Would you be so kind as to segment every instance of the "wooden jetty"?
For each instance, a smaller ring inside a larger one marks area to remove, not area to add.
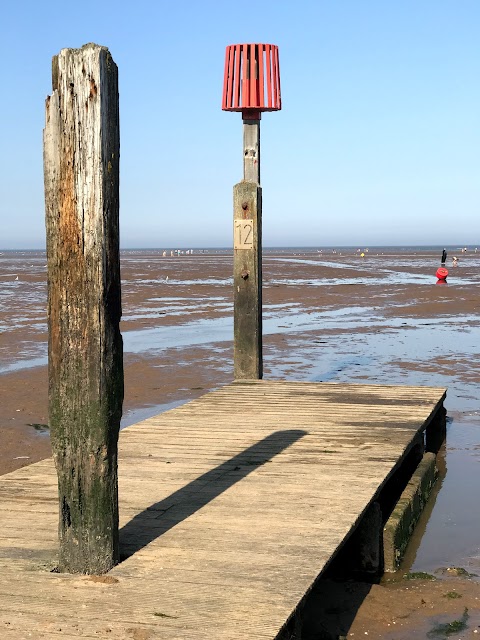
[[[56,573],[58,511],[56,474],[51,458],[0,477],[0,637],[16,639],[89,638],[195,640],[278,639],[313,584],[357,526],[363,514],[404,459],[422,431],[431,428],[442,409],[446,390],[437,388],[241,380],[180,407],[125,429],[120,435],[119,454],[121,563],[103,577]]]

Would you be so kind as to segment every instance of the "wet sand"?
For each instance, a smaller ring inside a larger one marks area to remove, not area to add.
[[[454,268],[448,259],[448,285],[435,285],[440,253],[412,249],[409,253],[392,250],[377,256],[374,248],[362,259],[353,251],[331,252],[303,251],[264,254],[264,377],[273,378],[448,386],[447,408],[449,419],[447,443],[441,457],[442,477],[438,492],[417,532],[403,570],[434,571],[440,567],[459,566],[480,575],[479,514],[470,501],[480,490],[480,400],[478,391],[480,378],[480,315],[479,310],[480,254],[461,254],[458,266]],[[125,384],[123,427],[232,381],[232,256],[216,252],[163,258],[160,251],[122,252],[122,290]],[[44,253],[4,253],[0,258],[0,475],[50,455],[47,408],[46,327],[46,270]],[[371,589],[349,631],[357,637],[367,631],[370,637],[427,637],[419,635],[386,635],[393,632],[378,614],[379,607],[391,607],[392,585],[384,584]],[[427,593],[440,605],[445,601],[439,587],[415,583],[421,599],[403,621],[419,631],[418,619]],[[454,603],[477,609],[477,586],[465,581],[464,595]],[[406,591],[394,597],[408,604],[412,588],[399,581],[393,589]],[[376,624],[362,631],[361,620]],[[385,604],[378,602],[383,589]]]

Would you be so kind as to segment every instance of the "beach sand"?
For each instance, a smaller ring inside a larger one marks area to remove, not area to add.
[[[480,315],[479,311],[480,257],[473,253],[463,256],[455,268],[447,261],[450,272],[447,285],[436,285],[435,271],[440,265],[440,251],[379,252],[372,249],[362,259],[355,251],[264,253],[264,377],[322,381],[419,384],[448,387],[449,432],[444,457],[447,469],[431,518],[423,526],[423,535],[409,564],[416,570],[431,570],[448,564],[480,571],[478,537],[478,522],[467,515],[469,502],[458,506],[458,474],[473,496],[480,488],[480,401],[478,393],[480,378]],[[122,426],[129,425],[232,381],[232,256],[213,252],[164,258],[160,252],[122,252],[122,286],[125,392]],[[4,253],[0,261],[0,329],[0,475],[49,456],[46,297],[45,255],[39,254]],[[372,587],[350,626],[349,636],[405,638],[423,637],[418,615],[432,622],[440,614],[445,592],[453,589],[416,581],[414,586],[401,582]],[[465,605],[470,611],[470,632],[478,607],[478,584],[459,579],[463,597],[452,602],[462,614]],[[391,627],[404,614],[402,635]],[[403,614],[396,611],[392,600],[405,603]],[[450,516],[455,522],[455,537],[447,521]]]

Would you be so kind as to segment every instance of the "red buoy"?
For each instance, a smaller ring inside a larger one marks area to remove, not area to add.
[[[446,279],[448,275],[448,270],[445,268],[441,267],[437,269],[436,276],[439,281],[440,280],[446,280]]]

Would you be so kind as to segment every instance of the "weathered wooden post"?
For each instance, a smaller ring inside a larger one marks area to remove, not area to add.
[[[117,67],[107,48],[88,43],[80,49],[64,49],[52,60],[53,93],[46,100],[46,123],[44,131],[44,165],[48,274],[49,374],[49,410],[53,452],[58,476],[59,504],[59,571],[94,574],[108,571],[119,559],[118,516],[117,445],[123,398],[123,350],[119,324],[121,313],[119,252],[119,112]]]
[[[263,374],[262,351],[262,191],[260,185],[260,120],[262,111],[273,111],[281,109],[281,103],[278,46],[265,44],[241,44],[228,46],[226,52],[222,109],[228,111],[242,111],[244,138],[243,150],[244,166],[244,176],[242,181],[234,186],[234,379],[261,379]]]

